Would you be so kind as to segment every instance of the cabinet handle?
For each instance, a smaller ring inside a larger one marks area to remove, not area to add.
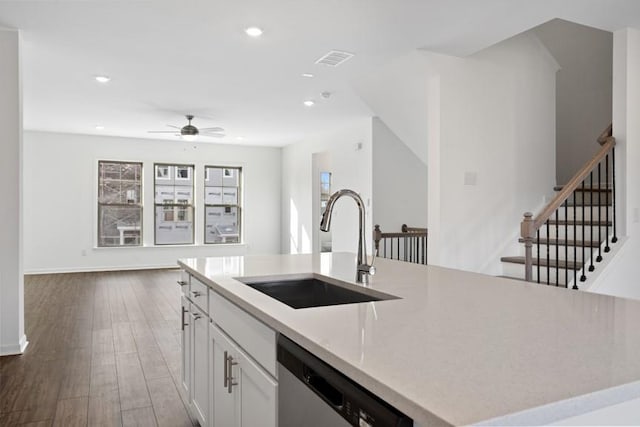
[[[233,381],[234,379],[232,369],[232,367],[238,364],[238,363],[233,361],[233,357],[232,356],[228,356],[228,364],[227,362],[228,369],[227,390],[230,395],[232,392],[232,387],[236,385],[238,385],[238,383]]]
[[[182,287],[183,286],[187,285],[187,282],[182,280],[178,280],[177,283],[178,285]]]
[[[224,376],[223,374],[224,380],[224,388],[227,388],[228,386],[228,352],[226,351],[224,351]]]
[[[188,313],[188,309],[187,311],[183,306],[182,308],[182,315],[181,317],[182,331],[184,331],[186,325],[187,327],[188,325],[189,324],[185,323],[185,313]]]
[[[194,298],[196,298],[202,295],[199,291],[193,291],[191,292]]]

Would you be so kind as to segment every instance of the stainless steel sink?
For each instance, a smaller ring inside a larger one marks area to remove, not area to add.
[[[325,281],[315,277],[303,278],[276,280],[245,279],[241,278],[237,280],[295,309],[346,304],[396,299],[397,297],[369,290],[367,293],[354,290]]]

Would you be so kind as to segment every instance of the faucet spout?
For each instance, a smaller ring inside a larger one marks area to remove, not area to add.
[[[320,230],[326,232],[330,230],[331,219],[334,206],[337,200],[344,196],[348,196],[356,202],[359,210],[359,235],[357,259],[357,268],[356,281],[359,283],[366,283],[367,275],[373,275],[376,269],[371,265],[367,264],[366,241],[365,224],[366,216],[364,203],[358,193],[348,189],[343,189],[332,194],[328,201],[320,223]]]

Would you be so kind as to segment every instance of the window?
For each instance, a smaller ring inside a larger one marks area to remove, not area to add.
[[[238,167],[232,168],[224,167],[206,166],[205,171],[205,244],[241,243],[241,181],[240,177],[242,169]]]
[[[194,188],[193,175],[194,165],[177,165],[155,164],[155,245],[194,244],[194,223],[193,218],[194,214],[193,197]]]
[[[141,192],[142,188],[142,163],[111,161],[99,161],[98,168],[98,247],[104,247],[141,246],[142,214]]]

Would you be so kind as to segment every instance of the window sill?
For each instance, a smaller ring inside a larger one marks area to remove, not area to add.
[[[245,247],[248,245],[245,243],[223,243],[219,244],[194,244],[188,245],[184,244],[176,245],[151,245],[129,246],[122,246],[100,247],[94,246],[93,249],[98,251],[107,250],[105,251],[114,250],[118,250],[154,248],[170,249],[171,248],[205,248],[228,247]]]

